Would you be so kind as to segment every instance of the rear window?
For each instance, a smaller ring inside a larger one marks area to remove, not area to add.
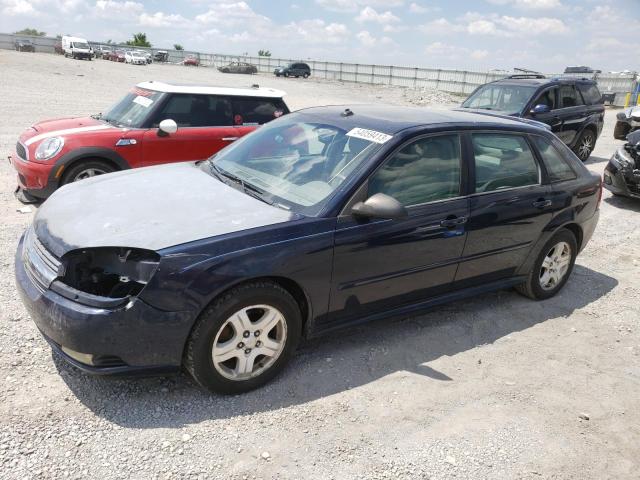
[[[549,177],[549,179],[552,183],[570,180],[577,178],[576,174],[565,159],[555,147],[546,139],[536,136],[532,136],[533,140],[537,148],[541,155]]]
[[[232,99],[233,119],[234,125],[260,125],[266,123],[287,113],[286,106],[282,100],[283,99],[243,98]]]
[[[603,103],[602,96],[600,92],[595,84],[578,84],[577,86],[580,91],[581,92],[585,102],[588,105],[592,105],[596,104]]]

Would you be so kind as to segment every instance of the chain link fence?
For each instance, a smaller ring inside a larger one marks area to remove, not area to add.
[[[311,68],[312,76],[323,79],[346,82],[388,85],[419,89],[433,89],[461,95],[468,95],[480,85],[508,76],[508,73],[487,72],[409,67],[388,65],[365,64],[278,58],[206,53],[182,50],[134,47],[96,42],[89,42],[94,47],[102,45],[118,49],[133,49],[147,51],[153,55],[158,52],[167,52],[167,63],[180,64],[190,55],[197,57],[200,65],[207,67],[220,67],[234,61],[250,63],[257,67],[259,73],[273,73],[276,67],[295,62],[306,62]],[[595,79],[602,93],[615,93],[614,105],[623,106],[628,94],[638,91],[638,78],[636,74],[598,74],[589,76]],[[34,43],[36,52],[54,53],[56,44],[59,40],[49,37],[36,37],[0,33],[0,49],[13,49],[15,40],[19,38],[27,38]],[[547,77],[556,77],[565,75],[550,73]]]

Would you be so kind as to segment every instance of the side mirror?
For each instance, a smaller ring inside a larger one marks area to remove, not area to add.
[[[165,119],[159,123],[158,134],[160,136],[166,136],[174,133],[177,131],[178,127],[175,121],[171,119]]]
[[[534,107],[534,108],[530,110],[530,114],[533,115],[548,113],[551,111],[550,107],[547,105],[543,104],[539,104],[535,106]]]
[[[365,202],[359,202],[353,205],[351,212],[354,216],[370,218],[393,219],[403,218],[407,216],[407,210],[398,200],[388,195],[381,193],[377,193],[368,198]]]

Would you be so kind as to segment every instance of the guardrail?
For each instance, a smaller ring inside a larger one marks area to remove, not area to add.
[[[135,47],[135,49],[148,51],[154,54],[159,51],[166,51],[168,55],[168,63],[180,63],[189,55],[195,55],[203,66],[218,67],[233,61],[247,62],[257,66],[259,73],[272,73],[276,67],[290,63],[303,61],[311,67],[312,76],[323,79],[347,82],[388,85],[410,88],[425,88],[439,90],[462,95],[467,95],[484,83],[506,77],[506,73],[457,70],[370,64],[363,64],[339,62],[262,57],[208,53],[180,50]],[[598,74],[592,76],[597,82],[601,93],[615,93],[614,105],[624,106],[627,94],[636,91],[638,87],[638,77],[634,74],[615,75],[609,74]],[[35,37],[0,33],[0,49],[13,49],[16,38],[28,38],[34,43],[37,52],[54,53],[57,39],[50,37]],[[105,45],[111,47],[127,49],[133,47],[95,42],[90,42],[92,46]],[[547,74],[548,77],[562,76],[565,74]],[[580,74],[574,76],[585,76]]]

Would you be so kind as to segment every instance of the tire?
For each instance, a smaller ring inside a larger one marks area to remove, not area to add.
[[[534,300],[542,300],[550,298],[556,295],[564,286],[568,280],[572,272],[577,254],[577,242],[573,233],[566,229],[561,229],[545,244],[536,260],[532,269],[529,273],[526,282],[515,287],[518,292]],[[552,260],[553,270],[561,269],[558,275],[549,274],[549,268],[542,264],[549,262],[548,256],[552,259],[557,253],[560,259],[554,264]],[[548,283],[545,281],[554,277],[560,277]],[[566,264],[566,271],[562,266]],[[569,248],[567,253],[565,248]]]
[[[289,76],[289,75],[286,71],[284,74],[285,79],[286,78],[290,77]]]
[[[309,77],[309,73],[304,73],[303,76],[304,79],[307,79]]]
[[[97,159],[84,159],[77,162],[68,169],[64,174],[61,185],[65,185],[71,183],[95,176],[108,173],[115,171],[112,165],[104,161]]]
[[[184,366],[199,385],[213,392],[223,394],[236,394],[249,391],[265,384],[281,372],[296,349],[301,336],[302,320],[299,306],[290,293],[276,283],[266,281],[249,283],[232,289],[219,297],[201,314],[190,335],[185,351]],[[260,331],[255,325],[270,318],[269,332]],[[258,351],[275,352],[270,356],[258,353]],[[218,360],[214,360],[218,348]]]
[[[586,162],[595,148],[596,140],[596,136],[590,128],[586,128],[580,135],[576,143],[573,148],[574,152],[582,162]]]

